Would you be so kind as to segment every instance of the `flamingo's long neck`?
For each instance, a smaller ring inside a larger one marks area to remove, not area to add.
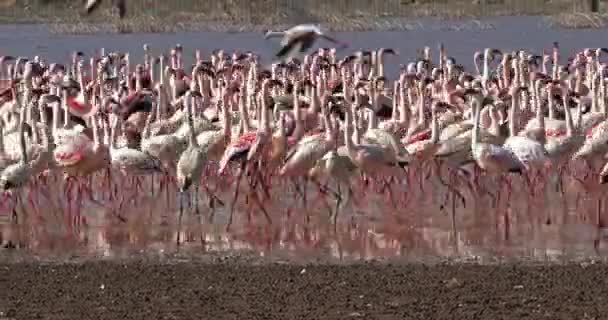
[[[141,72],[137,71],[136,70],[135,77],[135,88],[136,92],[141,92],[141,91],[143,88],[142,81],[142,77]]]
[[[384,52],[378,52],[377,57],[377,75],[380,77],[384,77],[385,73],[384,58]]]
[[[97,117],[94,114],[91,118],[92,129],[93,133],[93,150],[98,150],[100,145],[99,133],[98,131],[99,129],[97,120],[98,121]]]
[[[567,94],[563,94],[562,98],[563,100],[563,105],[565,114],[566,128],[566,133],[568,137],[572,136],[573,134],[574,126],[570,108],[568,105],[568,98]]]
[[[293,108],[295,126],[293,134],[294,139],[297,141],[304,135],[305,128],[302,119],[298,95],[299,87],[297,84],[294,88],[293,96],[294,96]],[[309,101],[313,102],[312,94],[309,90]]]
[[[491,132],[498,136],[499,135],[501,135],[500,125],[500,121],[499,117],[498,112],[494,106],[491,106],[490,113],[491,122],[490,127],[492,131]]]
[[[509,110],[509,117],[508,115],[509,121],[509,135],[514,137],[517,133],[517,128],[515,120],[516,120],[516,111],[518,107],[519,109],[519,102],[518,104],[519,96],[518,98],[519,93],[517,92],[513,94],[511,102],[511,107]]]
[[[31,127],[32,131],[32,140],[30,140],[34,143],[40,143],[40,138],[36,124],[32,116],[33,109],[33,105],[31,104],[26,105],[28,117],[25,122]]]
[[[90,74],[89,75],[91,81],[94,81],[96,78],[96,59],[95,57],[91,57],[89,61]]]
[[[345,106],[345,127],[344,131],[345,137],[344,136],[345,142],[345,146],[350,156],[354,155],[355,149],[355,144],[353,141],[353,118],[352,109],[350,105]]]
[[[56,102],[54,102],[52,106],[52,113],[53,117],[52,122],[52,133],[54,137],[57,133],[58,127],[59,129],[59,104]]]
[[[608,115],[608,112],[606,104],[606,85],[604,82],[604,78],[603,80],[602,76],[600,72],[599,79],[599,93],[600,97],[599,100],[599,106],[600,110],[603,114]]]
[[[4,154],[5,153],[5,149],[4,138],[3,128],[5,124],[0,121],[0,154]]]
[[[324,110],[323,115],[323,124],[325,128],[325,136],[327,141],[333,142],[335,138],[334,130],[332,122],[330,118],[330,112]],[[328,106],[324,106],[321,108],[326,109],[327,107]]]
[[[553,50],[552,58],[553,62],[552,76],[553,80],[556,80],[558,78],[559,62],[559,48],[557,44],[555,44]]]
[[[540,132],[544,133],[545,127],[545,118],[544,116],[542,103],[540,103],[537,107],[537,111],[536,115],[539,126],[539,128]],[[538,95],[540,92],[540,87],[541,83],[539,79],[536,83],[537,91]],[[552,99],[551,94],[549,91],[549,97],[550,101]]]
[[[583,103],[580,99],[577,104],[577,113],[576,126],[578,130],[581,130],[583,117],[582,118]]]
[[[356,100],[355,104],[350,107],[351,113],[351,122],[346,121],[347,123],[351,123],[354,127],[354,129],[351,135],[352,138],[355,144],[358,145],[361,143],[361,130],[359,130],[363,127],[362,122],[362,117],[358,114],[355,107],[360,105],[360,98],[359,94],[356,94]]]
[[[472,148],[475,149],[477,146],[479,142],[480,123],[481,105],[480,97],[475,97],[473,100],[472,104],[474,115],[474,125],[471,137]]]
[[[370,79],[374,78],[377,74],[377,67],[378,69],[377,60],[377,53],[376,51],[372,51],[371,54],[369,75],[369,79]]]
[[[269,91],[267,87],[268,86],[263,86],[261,98],[260,109],[260,117],[261,125],[260,127],[263,132],[268,133],[270,132],[271,128],[270,129],[269,109],[266,102],[269,97]]]
[[[231,97],[227,94],[225,93],[224,95],[222,107],[222,116],[221,120],[223,125],[223,134],[225,138],[229,139],[231,135],[232,131],[232,123],[230,115],[231,102]]]
[[[486,50],[484,54],[483,63],[483,70],[482,81],[485,85],[489,79],[490,75],[490,65],[489,67],[490,54],[489,50]]]
[[[549,89],[547,97],[548,101],[548,106],[547,104],[549,115],[549,119],[555,119],[555,112],[554,101],[552,93],[551,93]]]
[[[159,78],[160,85],[164,87],[165,81],[165,59],[162,55],[159,59],[159,73],[160,71]]]
[[[310,114],[316,114],[318,113],[320,109],[320,105],[319,96],[322,89],[321,88],[322,84],[320,83],[323,81],[318,81],[318,82],[317,86],[313,87],[308,112]]]
[[[511,83],[510,74],[510,61],[505,58],[505,62],[503,64],[502,81],[503,81],[502,85],[504,88],[508,88],[509,87]]]
[[[64,128],[67,128],[68,127],[69,119],[69,108],[67,100],[68,100],[68,96],[67,89],[64,89],[62,93],[63,97],[62,101],[62,105],[64,109],[64,125],[63,123]]]
[[[420,125],[424,125],[425,121],[424,113],[425,97],[424,87],[422,86],[421,85],[418,100],[418,124]]]
[[[241,93],[241,100],[240,98],[239,103],[238,107],[240,115],[242,126],[244,132],[250,132],[251,128],[248,110],[251,107],[252,101],[256,98],[249,94],[244,89]]]
[[[189,131],[189,142],[191,146],[197,146],[197,141],[193,123],[193,115],[194,99],[191,92],[188,92],[185,98],[187,115],[187,120]]]
[[[379,94],[374,88],[371,94],[372,96],[372,109],[369,115],[369,117],[368,130],[375,129],[378,127],[378,123],[376,115],[376,110],[378,110],[378,105],[377,107],[378,102],[378,98]]]
[[[399,105],[399,101],[401,94],[399,91],[400,86],[398,81],[395,81],[393,90],[392,103],[392,110],[391,121],[396,121],[398,117],[400,112]]]
[[[164,105],[164,89],[162,85],[159,87],[158,94],[156,108],[156,118],[155,120],[160,122],[164,119],[164,115],[163,111],[165,106]]]
[[[26,164],[28,160],[27,155],[26,149],[25,132],[25,111],[26,107],[21,102],[20,106],[19,133],[19,145],[21,156],[21,163]]]
[[[476,52],[474,56],[474,66],[478,75],[481,75],[482,71],[480,66],[479,63],[481,59],[481,54],[480,52]]]
[[[598,84],[599,80],[600,80],[598,76],[592,76],[592,75],[588,73],[588,77],[592,79],[589,81],[592,98],[592,109],[595,113],[596,112],[600,111],[599,104],[599,95]]]
[[[436,144],[439,142],[439,126],[437,116],[436,106],[432,106],[431,113],[432,113],[431,126],[431,143]]]
[[[406,98],[409,100],[411,97],[411,88],[407,88],[407,95],[405,90],[402,91],[400,95],[399,104],[400,113],[399,116],[399,121],[401,125],[409,127],[410,123],[410,115],[411,111],[409,106],[406,102]]]

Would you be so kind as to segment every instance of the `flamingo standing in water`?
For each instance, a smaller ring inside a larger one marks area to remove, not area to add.
[[[310,136],[301,140],[287,152],[285,162],[279,171],[279,175],[283,177],[304,177],[305,183],[303,190],[303,201],[306,202],[306,183],[310,171],[325,154],[334,148],[336,142],[336,138],[333,132],[334,128],[330,125],[329,110],[327,110],[327,104],[329,101],[329,96],[323,96],[321,103],[321,108],[323,116],[323,123],[325,127],[325,132]],[[298,109],[293,112],[300,112]]]
[[[193,93],[199,97],[200,93],[189,90],[185,96],[185,104],[187,111],[187,122],[189,129],[188,142],[188,146],[181,155],[177,163],[177,182],[181,197],[180,202],[180,211],[178,219],[178,228],[177,245],[180,246],[180,236],[183,213],[183,199],[185,192],[189,191],[192,185],[196,186],[193,202],[197,216],[199,214],[198,201],[198,190],[202,174],[206,160],[206,154],[201,147],[197,144],[196,134],[193,127],[192,111],[193,107]]]
[[[232,222],[234,207],[238,198],[241,179],[245,171],[247,162],[246,161],[250,151],[256,142],[259,141],[260,137],[263,133],[259,131],[251,130],[249,120],[248,111],[243,100],[244,100],[246,94],[245,90],[241,90],[242,98],[239,104],[239,111],[241,119],[241,123],[245,132],[229,144],[220,160],[218,173],[220,174],[224,173],[227,167],[230,162],[241,162],[241,166],[237,178],[236,188],[231,205],[229,221],[227,228],[230,228]],[[265,79],[262,85],[262,93],[266,92],[271,84],[278,84],[278,81],[269,79]],[[264,119],[268,116],[266,108],[261,110]],[[257,196],[254,195],[254,199],[259,206],[263,208],[261,204],[257,200]],[[265,212],[266,217],[270,223],[269,215]],[[255,173],[257,178],[260,173],[256,171]],[[263,126],[260,123],[260,130]]]
[[[488,143],[484,143],[480,141],[480,127],[479,123],[482,106],[483,98],[482,94],[471,89],[472,93],[474,117],[474,125],[471,137],[471,147],[474,158],[480,168],[486,171],[500,174],[503,173],[513,172],[522,173],[525,168],[524,164],[508,149]]]
[[[525,136],[517,135],[516,128],[516,121],[515,116],[519,108],[519,104],[521,92],[521,88],[517,81],[511,88],[510,92],[512,101],[512,105],[509,111],[509,129],[510,137],[504,142],[503,147],[508,150],[518,158],[520,162],[524,164],[528,172],[535,174],[534,180],[541,179],[544,175],[542,169],[549,164],[549,159],[543,143],[545,133],[544,116],[542,112],[542,105],[537,105],[537,118],[539,121],[539,129],[541,141]],[[536,187],[536,182],[529,182],[529,188]],[[533,198],[536,192],[533,188],[531,195]],[[541,80],[537,80],[536,85],[540,86]]]
[[[22,120],[19,129],[19,148],[21,155],[19,162],[7,166],[0,174],[0,189],[6,191],[19,189],[23,187],[28,183],[33,171],[30,164],[26,150],[25,128],[25,124]],[[25,107],[21,106],[22,119],[25,117]]]
[[[356,61],[349,57],[337,63],[334,50],[320,50],[301,61],[293,60],[273,67],[272,71],[259,70],[254,53],[243,59],[237,52],[230,58],[222,52],[214,53],[208,63],[199,53],[190,78],[186,76],[181,47],[175,46],[169,71],[163,69],[160,78],[148,76],[156,67],[146,46],[145,63],[131,72],[126,55],[111,62],[118,54],[92,58],[90,81],[82,73],[82,54],[75,53],[70,66],[48,65],[41,57],[35,57],[29,62],[21,58],[8,68],[11,88],[0,93],[0,181],[3,189],[31,190],[30,194],[41,193],[47,176],[57,177],[64,173],[90,180],[90,189],[94,189],[95,173],[106,168],[121,168],[126,174],[147,175],[160,171],[160,160],[169,171],[175,168],[180,191],[182,195],[215,179],[219,184],[232,178],[216,174],[200,179],[213,160],[220,160],[220,173],[235,161],[242,164],[239,176],[249,173],[248,216],[259,211],[257,183],[275,189],[296,178],[319,183],[319,199],[330,191],[337,195],[334,225],[342,202],[340,188],[349,187],[349,197],[362,175],[366,178],[396,177],[401,192],[411,194],[418,191],[400,183],[407,148],[423,162],[445,160],[452,174],[466,171],[463,165],[476,164],[474,175],[467,176],[472,198],[478,201],[480,178],[499,185],[491,194],[498,204],[505,187],[510,192],[514,186],[509,172],[520,172],[548,161],[556,167],[549,174],[563,169],[569,174],[572,153],[596,162],[592,172],[599,173],[599,183],[608,182],[608,169],[596,166],[605,164],[607,124],[602,123],[587,132],[591,122],[605,120],[606,98],[605,66],[599,60],[599,53],[586,50],[550,80],[545,65],[540,73],[535,66],[536,59],[523,52],[503,55],[502,69],[493,74],[488,64],[495,53],[488,49],[478,76],[469,75],[441,52],[439,66],[434,66],[426,49],[424,60],[409,64],[394,87],[392,120],[386,120],[390,96],[379,83],[385,82],[381,50]],[[602,211],[600,187],[597,179],[585,179],[581,197],[599,199],[598,212]],[[231,111],[237,101],[244,133],[232,130]],[[273,194],[272,201],[279,204],[286,193],[307,199],[299,182],[294,193],[288,190]],[[154,89],[159,92],[156,114],[147,98],[155,80],[163,83]],[[125,121],[131,135],[128,148],[117,147]],[[287,108],[293,110],[293,122],[285,123],[286,112],[280,108],[281,100],[293,100]],[[560,118],[555,89],[561,89],[566,120]],[[398,142],[404,129],[409,129],[412,140]],[[255,108],[258,121],[254,127],[248,121]],[[353,200],[354,210],[365,193],[361,191]],[[174,99],[165,102],[164,91],[174,92]],[[16,94],[15,80],[20,80],[24,91]],[[21,181],[13,172],[30,170]],[[455,195],[458,189],[454,180],[447,188]],[[578,100],[578,108],[573,120],[572,100]],[[362,88],[356,81],[372,83],[372,88]],[[446,102],[455,107],[445,113],[442,107]],[[0,60],[0,71],[6,76],[7,66]],[[173,75],[171,84],[162,79],[169,73]],[[583,115],[587,103],[594,110]],[[25,148],[19,144],[25,130]],[[184,207],[177,223],[181,229]],[[465,98],[472,98],[473,106],[465,104]],[[527,122],[530,130],[517,130]],[[243,87],[238,98],[235,84]],[[270,90],[268,83],[282,82]],[[329,189],[338,181],[336,193]],[[105,134],[100,143],[100,126]],[[23,107],[16,100],[23,95]],[[359,101],[370,96],[371,103]],[[269,114],[274,102],[274,118]],[[217,117],[223,125],[213,125]],[[585,133],[592,133],[584,144]],[[411,165],[407,173],[417,172]],[[289,51],[302,45],[296,42]],[[238,200],[239,187],[233,191]],[[417,124],[409,125],[415,116]],[[47,115],[51,106],[53,117]]]
[[[396,155],[379,144],[371,143],[362,143],[356,144],[353,140],[353,129],[354,121],[353,112],[354,106],[345,98],[345,123],[344,138],[346,151],[353,164],[359,168],[364,173],[372,175],[387,175],[391,176],[399,172],[394,170],[408,165],[407,161],[398,159]],[[351,93],[346,83],[343,83],[344,93],[344,97],[350,97]]]
[[[116,117],[112,117],[112,127],[109,152],[110,152],[111,165],[121,170],[124,174],[137,175],[146,175],[163,172],[162,164],[160,160],[139,150],[130,148],[125,146],[121,147],[117,147],[117,133],[120,120]],[[122,125],[124,133],[124,121]]]
[[[19,192],[29,181],[32,176],[33,172],[31,165],[29,161],[26,149],[25,130],[25,125],[24,121],[25,117],[25,106],[19,102],[20,108],[19,143],[19,148],[21,155],[19,162],[9,165],[0,172],[0,190],[5,191],[15,191]],[[13,219],[16,223],[17,213],[15,209],[13,209]],[[19,194],[16,202],[19,202],[21,197]]]

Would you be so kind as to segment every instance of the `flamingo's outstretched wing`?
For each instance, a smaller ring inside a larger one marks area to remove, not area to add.
[[[291,40],[284,46],[281,49],[276,55],[276,57],[280,59],[287,58],[291,56],[295,53],[300,51],[302,46],[302,44],[298,39],[295,39]]]
[[[89,14],[98,8],[102,1],[100,0],[88,0],[86,3],[85,10],[86,8],[86,13]]]

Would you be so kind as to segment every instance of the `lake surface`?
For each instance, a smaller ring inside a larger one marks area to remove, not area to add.
[[[387,63],[406,63],[417,57],[417,51],[424,46],[429,46],[435,50],[440,42],[445,44],[448,54],[467,67],[472,67],[472,59],[473,53],[486,47],[494,47],[504,50],[525,49],[539,54],[543,49],[550,50],[554,41],[560,42],[564,58],[576,51],[588,47],[602,47],[608,43],[608,33],[606,29],[574,29],[552,28],[545,17],[493,17],[473,21],[425,19],[406,21],[411,31],[387,32],[336,32],[335,36],[351,45],[352,50],[371,48],[388,47],[396,49],[400,54],[398,58],[388,57]],[[186,32],[167,34],[117,34],[71,35],[54,34],[49,31],[49,27],[42,25],[0,25],[0,55],[32,56],[37,54],[45,57],[50,61],[67,61],[70,54],[76,49],[90,55],[101,47],[111,50],[131,52],[133,61],[138,62],[143,54],[142,44],[149,43],[156,54],[178,43],[183,44],[188,56],[193,56],[194,49],[200,49],[206,54],[215,49],[251,51],[257,52],[268,62],[279,46],[277,41],[265,41],[261,33]],[[393,68],[389,76],[397,74]],[[351,51],[347,49],[340,54],[345,54]]]

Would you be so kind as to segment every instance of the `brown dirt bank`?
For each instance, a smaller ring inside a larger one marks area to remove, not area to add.
[[[249,258],[217,257],[206,261],[182,261],[136,260],[107,262],[95,261],[70,263],[18,262],[0,264],[0,318],[5,319],[356,319],[600,319],[608,312],[606,297],[608,265],[598,264],[537,265],[528,263],[489,265],[443,263],[439,264],[388,263],[312,264],[265,262]]]
[[[0,9],[0,23],[13,23],[26,22],[49,23],[55,32],[70,33],[120,32],[169,32],[190,30],[237,31],[262,30],[307,22],[317,22],[332,30],[349,31],[372,30],[412,30],[413,18],[434,16],[460,18],[469,18],[502,15],[552,15],[577,12],[589,12],[589,1],[553,0],[342,0],[240,0],[214,1],[178,0],[173,1],[155,0],[128,0],[128,17],[121,21],[113,20],[109,4],[105,4],[102,10],[89,17],[78,16],[82,9],[81,1],[37,0],[7,1],[7,8]]]

